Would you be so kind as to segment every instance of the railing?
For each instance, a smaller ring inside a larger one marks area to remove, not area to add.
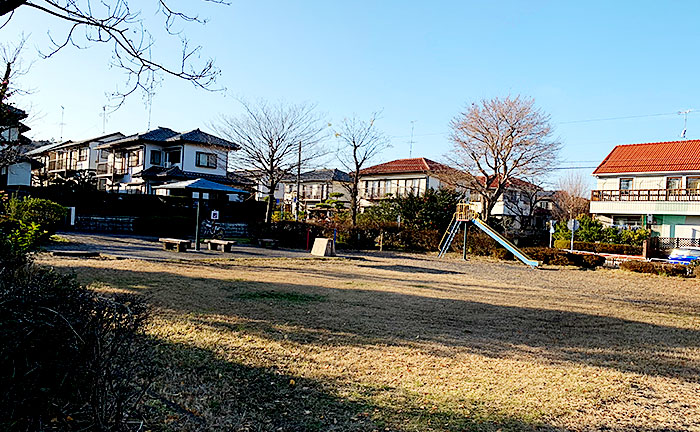
[[[64,160],[60,159],[56,160],[50,160],[48,164],[48,170],[50,171],[54,171],[63,170],[64,168]]]
[[[107,163],[98,163],[96,167],[96,175],[125,175],[128,171],[126,167],[118,165],[115,169],[111,164]]]
[[[108,163],[98,163],[96,167],[96,175],[103,175],[108,174],[109,171],[109,167]]]
[[[398,187],[386,188],[382,187],[365,189],[360,189],[360,198],[369,199],[381,199],[390,197],[403,196],[411,194],[416,195],[420,195],[424,193],[424,189],[417,186],[415,187]]]
[[[636,190],[593,190],[591,193],[591,201],[700,201],[700,189],[640,189]]]
[[[650,239],[652,248],[658,251],[668,252],[674,248],[689,247],[700,247],[700,239],[696,238],[679,238],[657,237],[653,237]]]

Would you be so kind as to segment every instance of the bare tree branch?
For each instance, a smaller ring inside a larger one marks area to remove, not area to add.
[[[335,137],[342,143],[337,154],[339,160],[343,167],[350,173],[351,181],[344,185],[350,196],[351,218],[353,226],[356,222],[359,209],[359,185],[360,171],[365,167],[366,163],[385,149],[389,147],[389,138],[376,128],[376,121],[381,113],[375,111],[366,122],[356,117],[346,118],[334,131]]]
[[[222,116],[218,125],[213,126],[217,132],[241,148],[232,155],[232,160],[238,167],[258,173],[258,180],[264,183],[267,189],[268,199],[266,222],[270,223],[274,204],[274,193],[281,180],[296,171],[299,165],[298,148],[302,147],[301,167],[309,167],[325,153],[321,145],[325,126],[320,115],[316,113],[316,104],[271,104],[262,100],[254,104],[241,100],[245,113],[238,117]]]
[[[178,61],[151,60],[150,51],[156,41],[146,26],[140,11],[130,8],[130,0],[116,0],[112,2],[85,0],[0,0],[0,16],[9,15],[8,22],[12,19],[14,11],[21,7],[31,8],[72,24],[63,36],[57,39],[49,31],[50,49],[41,54],[44,58],[50,57],[69,45],[82,49],[86,48],[92,43],[105,43],[113,45],[113,65],[127,72],[127,82],[125,88],[115,91],[112,95],[116,102],[115,108],[121,106],[127,96],[140,89],[146,92],[153,87],[154,73],[162,73],[189,81],[197,87],[208,90],[219,90],[214,87],[220,72],[215,66],[212,59],[199,61],[201,46],[191,47],[188,40],[183,36],[182,31],[174,28],[176,22],[194,22],[203,24],[207,22],[197,16],[173,9],[166,0],[157,0],[153,3],[164,19],[163,26],[169,35],[175,35],[181,39],[181,52]],[[225,0],[201,0],[205,2],[229,5]],[[84,29],[83,33],[76,32]]]
[[[465,181],[470,188],[481,196],[482,208],[482,218],[487,219],[497,201],[513,178],[538,178],[549,172],[555,166],[561,145],[558,141],[552,139],[552,129],[549,122],[549,117],[534,106],[534,99],[508,96],[504,99],[495,98],[471,105],[467,110],[454,118],[451,123],[453,148],[448,157],[451,162],[465,171]]]

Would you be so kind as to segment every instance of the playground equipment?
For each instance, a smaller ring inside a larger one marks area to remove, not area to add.
[[[537,261],[531,259],[508,240],[497,232],[478,217],[478,213],[472,209],[470,203],[459,203],[451,221],[440,243],[438,257],[443,257],[450,247],[455,237],[462,226],[470,222],[483,231],[509,251],[518,259],[525,264],[534,268],[541,264]],[[466,259],[466,225],[464,228],[464,248],[463,252]]]

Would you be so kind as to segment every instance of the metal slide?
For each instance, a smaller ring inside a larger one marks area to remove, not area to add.
[[[541,264],[537,261],[531,259],[521,251],[507,239],[498,233],[481,220],[479,218],[475,218],[471,221],[479,228],[513,254],[518,259],[525,264],[534,268]]]
[[[484,222],[477,217],[473,217],[470,221],[479,228],[509,251],[518,259],[525,264],[534,268],[541,264],[537,261],[531,259],[508,240],[490,227]],[[449,249],[461,225],[467,222],[466,220],[461,220],[455,215],[452,220],[441,241],[438,257],[443,257]]]

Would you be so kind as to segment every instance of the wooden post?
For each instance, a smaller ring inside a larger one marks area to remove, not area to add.
[[[200,208],[200,202],[199,197],[196,201],[197,204],[196,209],[196,220],[195,241],[195,250],[199,251],[200,250],[199,237],[199,230]]]

